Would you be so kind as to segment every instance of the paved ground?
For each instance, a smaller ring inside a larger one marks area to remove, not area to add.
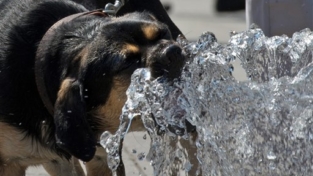
[[[220,43],[226,43],[228,40],[230,31],[242,31],[246,29],[245,20],[245,15],[244,11],[232,13],[216,13],[214,10],[214,0],[164,0],[162,1],[173,5],[170,15],[172,19],[190,41],[194,41],[205,31],[209,31],[214,33]],[[139,153],[148,153],[149,143],[150,143],[149,138],[143,140],[145,133],[129,133],[124,142],[123,157],[127,172],[127,176],[136,176],[140,175],[145,176],[152,176],[152,169],[148,162],[136,159]],[[27,170],[27,176],[47,176],[46,172],[44,171],[42,167],[32,167]],[[244,80],[244,74],[240,68],[238,63],[235,63],[235,76],[240,80]]]

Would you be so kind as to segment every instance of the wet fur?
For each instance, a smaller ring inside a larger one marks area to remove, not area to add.
[[[118,128],[121,109],[126,100],[125,92],[130,83],[130,77],[134,70],[141,67],[150,67],[153,78],[167,73],[170,78],[176,77],[179,73],[184,61],[182,51],[174,42],[166,25],[159,22],[151,15],[147,13],[137,13],[129,14],[119,18],[114,18],[91,15],[75,19],[58,27],[53,35],[52,40],[41,40],[50,27],[59,20],[69,15],[86,11],[84,7],[69,1],[63,1],[49,0],[45,1],[27,0],[2,0],[0,6],[0,67],[0,175],[7,176],[19,176],[25,174],[25,170],[28,166],[42,164],[51,175],[83,175],[74,156],[79,159],[90,162],[86,163],[88,174],[92,176],[101,173],[105,175],[112,175],[106,166],[105,151],[100,148],[96,149],[96,144],[100,134],[106,130],[113,132]],[[36,81],[35,68],[36,59],[40,61],[40,74],[43,78],[48,98],[54,108],[53,117],[48,111],[40,96]],[[125,175],[122,164],[118,171],[118,175]],[[142,130],[141,124],[135,124],[135,130]]]

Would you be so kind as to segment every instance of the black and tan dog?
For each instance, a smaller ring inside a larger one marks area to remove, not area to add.
[[[42,164],[51,175],[84,175],[75,162],[70,162],[72,156],[86,162],[88,175],[111,175],[107,166],[104,152],[96,148],[100,134],[105,130],[115,132],[119,124],[119,116],[126,99],[125,92],[130,83],[130,78],[135,69],[142,67],[149,67],[153,77],[165,75],[171,79],[178,76],[184,63],[185,57],[180,47],[174,42],[166,25],[157,21],[155,17],[148,13],[133,13],[117,18],[109,17],[101,11],[94,11],[88,12],[85,8],[70,1],[44,0],[2,0],[0,4],[0,127],[0,176],[19,176],[25,174],[25,170],[28,166]],[[118,171],[120,175],[124,175],[123,166]]]

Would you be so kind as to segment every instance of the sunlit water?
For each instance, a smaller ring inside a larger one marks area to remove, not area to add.
[[[310,175],[313,171],[313,65],[312,61],[313,45],[313,33],[307,29],[295,33],[291,39],[286,36],[266,38],[260,29],[251,29],[245,32],[237,33],[233,32],[228,44],[219,44],[211,33],[204,33],[197,42],[190,43],[182,39],[178,40],[188,53],[190,59],[186,65],[180,79],[170,84],[161,78],[151,82],[149,70],[139,69],[132,75],[132,82],[127,92],[128,99],[123,109],[120,128],[114,135],[105,132],[102,136],[102,144],[109,154],[108,160],[110,168],[114,170],[119,162],[119,150],[120,140],[124,137],[133,117],[141,117],[146,129],[149,133],[152,140],[150,150],[146,157],[154,168],[154,176],[187,174],[194,167],[198,169],[197,173],[205,175]],[[186,119],[197,128],[198,137],[195,141],[197,160],[193,161],[189,160],[188,154],[181,145],[175,145],[177,134],[183,138],[189,138],[188,134],[184,132]],[[245,82],[239,82],[232,75],[233,69],[232,62],[236,59],[240,60],[249,80]],[[169,130],[169,127],[176,130]]]

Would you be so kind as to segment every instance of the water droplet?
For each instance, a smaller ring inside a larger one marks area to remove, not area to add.
[[[269,169],[271,170],[275,170],[276,168],[276,164],[274,162],[270,162],[269,165]]]
[[[239,33],[235,31],[231,31],[230,34],[231,37],[238,34]]]
[[[138,160],[142,161],[146,156],[144,152],[142,152],[137,155]]]
[[[274,152],[270,151],[269,153],[268,151],[267,158],[270,160],[275,160],[276,158],[276,156]]]
[[[193,165],[188,161],[187,161],[184,166],[185,167],[185,171],[188,172],[191,170]]]
[[[252,23],[249,28],[252,29],[256,29],[260,27],[256,24],[254,23]]]

